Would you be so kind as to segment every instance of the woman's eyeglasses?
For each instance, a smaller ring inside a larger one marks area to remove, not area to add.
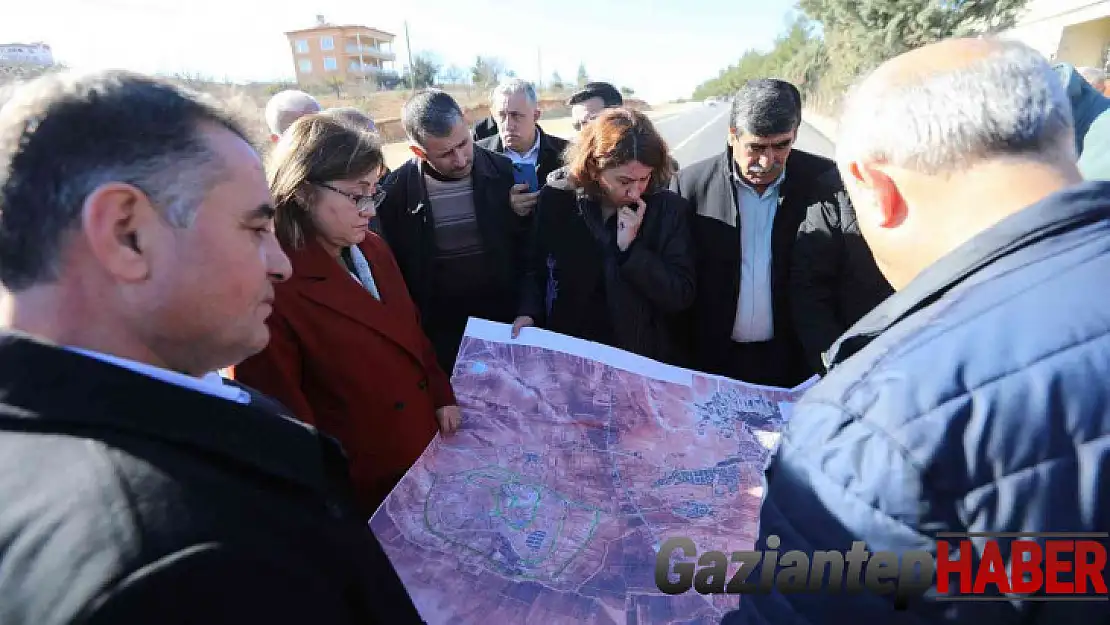
[[[332,191],[348,198],[355,204],[356,208],[359,212],[364,212],[377,207],[385,197],[385,190],[377,187],[372,195],[365,195],[352,193],[341,190],[327,183],[317,182],[316,185]]]

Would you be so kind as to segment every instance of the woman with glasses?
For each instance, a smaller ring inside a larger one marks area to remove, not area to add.
[[[367,229],[378,199],[377,184],[383,155],[373,135],[364,128],[321,113],[298,119],[275,148],[267,168],[275,210],[275,231],[294,268],[291,279],[277,285],[273,310],[268,322],[271,338],[265,350],[234,368],[234,378],[284,403],[295,416],[337,439],[347,451],[358,503],[368,519],[439,431],[449,435],[458,428],[461,417],[447,376],[438,365],[433,348],[421,328],[417,312],[393,256],[382,239]]]

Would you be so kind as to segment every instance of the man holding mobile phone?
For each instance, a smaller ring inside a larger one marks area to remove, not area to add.
[[[539,107],[537,94],[533,85],[523,80],[514,78],[502,82],[491,93],[491,113],[497,123],[498,134],[479,141],[478,145],[491,151],[504,155],[514,163],[515,184],[512,190],[511,201],[513,209],[520,216],[529,215],[536,206],[539,190],[546,182],[548,175],[562,166],[562,156],[568,141],[544,133],[537,123],[542,113]]]

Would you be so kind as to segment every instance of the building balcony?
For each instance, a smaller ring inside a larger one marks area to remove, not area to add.
[[[385,68],[369,64],[360,65],[357,63],[352,63],[347,66],[347,70],[349,73],[360,74],[379,74],[390,71]]]
[[[395,52],[380,47],[365,45],[360,46],[355,44],[347,44],[344,49],[345,53],[350,56],[361,56],[374,58],[387,61],[395,61]]]

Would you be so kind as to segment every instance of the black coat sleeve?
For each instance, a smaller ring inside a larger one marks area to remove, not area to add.
[[[809,206],[805,220],[799,228],[792,253],[790,295],[792,314],[797,334],[802,344],[807,361],[814,371],[825,373],[825,368],[821,356],[847,328],[840,313],[837,301],[838,283],[844,267],[844,243],[840,217],[842,213],[840,203],[849,201],[845,192],[839,192]]]
[[[400,167],[379,183],[385,195],[377,209],[375,219],[377,226],[377,231],[394,250],[399,243],[399,220],[408,203],[407,192],[407,167]]]
[[[523,247],[523,257],[520,287],[520,302],[517,315],[531,317],[538,327],[544,325],[546,318],[546,300],[547,274],[546,261],[547,253],[543,238],[544,232],[541,226],[547,213],[552,210],[552,203],[558,203],[561,199],[551,189],[542,188],[536,206],[529,219],[526,243]]]
[[[665,191],[666,200],[646,209],[660,211],[661,229],[660,244],[656,250],[637,239],[622,256],[621,276],[664,313],[671,314],[681,312],[693,304],[695,292],[695,262],[688,216],[688,203],[679,196]]]

